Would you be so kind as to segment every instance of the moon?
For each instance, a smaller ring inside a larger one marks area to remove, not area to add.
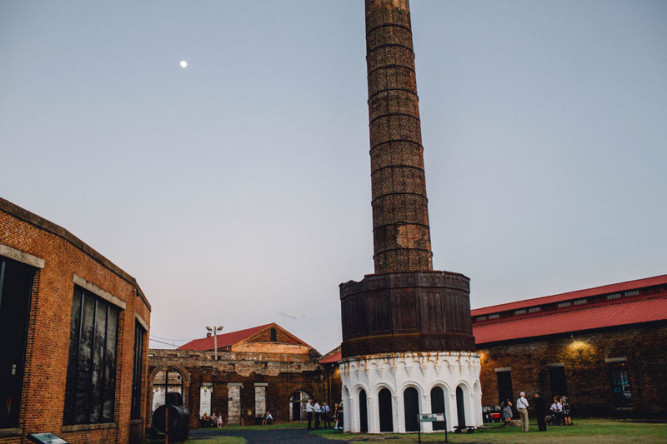
[[[183,60],[180,63],[181,68],[186,68],[188,65],[187,61]]]

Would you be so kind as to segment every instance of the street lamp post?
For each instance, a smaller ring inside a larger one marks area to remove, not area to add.
[[[212,333],[214,337],[214,360],[217,361],[218,359],[217,350],[218,352],[217,339],[217,335],[218,331],[222,331],[223,330],[223,326],[215,326],[211,327],[206,325],[206,329]]]

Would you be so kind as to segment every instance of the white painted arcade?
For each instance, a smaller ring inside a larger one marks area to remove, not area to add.
[[[450,431],[458,426],[477,427],[482,425],[481,387],[479,382],[480,362],[478,354],[467,352],[421,352],[371,355],[349,358],[341,362],[342,394],[345,415],[344,426],[346,432],[367,432],[371,433],[390,432],[404,433],[418,430],[417,413],[445,413],[447,427]],[[444,423],[421,423],[421,432],[431,432],[434,428],[444,430]]]

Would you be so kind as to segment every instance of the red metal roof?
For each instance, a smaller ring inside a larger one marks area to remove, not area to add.
[[[336,363],[342,359],[342,353],[339,349],[337,352],[330,355],[319,361],[322,364]]]
[[[233,345],[261,331],[270,326],[276,325],[273,323],[263,325],[243,330],[217,335],[217,344],[218,348],[221,348]],[[177,348],[177,350],[192,350],[201,351],[212,350],[215,348],[214,343],[214,337],[212,336],[193,340]]]
[[[473,324],[473,333],[478,345],[488,343],[508,340],[542,336],[624,325],[667,320],[667,297],[663,296],[654,298],[637,300],[629,300],[622,302],[588,307],[566,311],[507,320],[501,319],[491,323]]]
[[[477,316],[506,311],[559,302],[604,294],[608,294],[657,285],[667,284],[667,275],[658,276],[619,283],[570,292],[549,296],[529,299],[475,309],[471,311],[471,316]]]

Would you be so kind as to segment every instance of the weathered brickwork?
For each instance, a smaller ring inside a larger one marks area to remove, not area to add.
[[[72,443],[115,443],[142,442],[144,435],[145,418],[130,422],[130,413],[132,386],[135,321],[138,315],[147,325],[150,321],[150,307],[134,279],[66,230],[0,198],[0,245],[9,251],[24,253],[43,260],[44,267],[36,271],[29,313],[25,364],[18,430],[0,432],[0,444],[26,442],[27,434],[49,431],[57,434]],[[126,308],[120,310],[118,329],[114,423],[64,427],[63,417],[70,337],[71,315],[75,274],[123,302]],[[146,336],[143,358],[144,365],[143,384],[147,383],[148,341]],[[147,396],[143,396],[142,403],[145,404]]]
[[[530,393],[536,391],[552,396],[548,368],[549,364],[563,364],[569,396],[575,416],[619,416],[623,417],[664,418],[667,414],[667,322],[657,323],[588,332],[576,332],[572,334],[518,341],[508,341],[493,345],[483,345],[478,348],[481,358],[481,380],[483,391],[483,405],[499,405],[498,382],[495,369],[510,368],[513,392],[516,398],[521,390]],[[632,396],[633,406],[628,408],[614,408],[610,384],[609,364],[605,361],[626,358]]]
[[[366,0],[366,29],[370,144],[375,263],[375,273],[422,271],[432,271],[430,236],[418,100],[412,44],[412,36],[408,2],[404,0],[381,1],[377,0]]]
[[[322,368],[318,362],[320,357],[317,352],[295,354],[291,353],[254,353],[218,352],[219,361],[215,361],[213,351],[198,352],[183,350],[150,350],[150,381],[148,387],[149,401],[147,405],[147,418],[152,416],[153,377],[159,372],[168,368],[176,369],[183,375],[184,385],[184,404],[190,411],[190,428],[199,428],[200,389],[207,382],[212,388],[211,408],[213,412],[221,412],[223,416],[227,420],[244,424],[255,424],[257,414],[261,416],[261,397],[264,397],[264,408],[270,411],[276,421],[290,421],[290,396],[299,391],[303,391],[316,398],[329,402],[328,397],[330,393]],[[258,388],[262,392],[258,403]],[[275,349],[283,344],[274,344]],[[340,391],[333,396],[340,397]],[[235,401],[238,392],[238,403]]]

